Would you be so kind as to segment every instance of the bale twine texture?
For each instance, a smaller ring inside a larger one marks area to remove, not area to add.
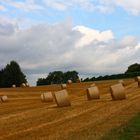
[[[97,86],[93,86],[87,89],[87,99],[90,100],[95,99],[99,99],[100,97],[99,90]]]
[[[44,102],[52,102],[53,101],[53,97],[52,92],[44,92],[46,93],[42,93],[41,96],[41,101]]]
[[[62,91],[54,92],[54,96],[57,106],[60,107],[70,106],[71,104],[67,90],[60,90]]]
[[[124,86],[120,83],[118,84],[113,85],[110,87],[111,95],[113,100],[119,100],[126,99],[125,90]]]

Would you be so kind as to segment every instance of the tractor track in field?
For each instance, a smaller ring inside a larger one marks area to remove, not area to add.
[[[113,103],[112,102],[108,102],[101,105],[95,109],[95,107],[90,108],[86,110],[84,110],[76,114],[74,114],[70,116],[68,116],[64,118],[62,118],[58,120],[52,121],[54,122],[49,122],[42,124],[41,124],[37,126],[31,127],[27,129],[13,133],[13,132],[10,134],[1,138],[0,139],[4,139],[12,137],[15,135],[20,135],[25,133],[29,133],[31,131],[35,131],[44,127],[46,128],[55,126],[56,125],[58,126],[60,124],[64,124],[65,126],[65,122],[71,121],[76,119],[76,120],[80,118],[81,116],[81,118],[86,116],[90,116],[91,113],[95,111],[96,114],[92,116],[94,117],[94,121],[92,121],[92,125],[93,123],[95,127],[95,124],[98,124],[104,122],[106,119],[115,114],[118,114],[116,113],[127,108],[129,108],[133,102],[135,102],[136,99],[140,98],[140,95],[134,95],[136,96],[132,96],[127,102],[126,100],[122,101],[122,103],[120,101],[118,102],[122,104],[117,104],[117,100],[115,105],[111,107],[109,106]],[[84,124],[85,127],[91,124],[91,122]],[[108,111],[108,113],[104,113],[104,109],[106,111]],[[95,119],[96,117],[99,119]],[[116,107],[117,105],[117,109]],[[100,115],[101,114],[103,115]],[[79,126],[78,127],[79,129]],[[76,127],[75,128],[76,130]]]
[[[117,101],[112,101],[111,98],[110,93],[104,93],[109,90],[102,81],[103,89],[100,84],[100,88],[103,92],[100,100],[86,101],[86,97],[84,93],[81,89],[85,90],[83,83],[81,87],[79,83],[76,91],[79,91],[79,94],[73,90],[77,87],[74,84],[72,88],[73,88],[70,92],[70,97],[72,101],[72,107],[57,108],[54,103],[48,104],[43,104],[33,97],[29,96],[31,103],[25,99],[20,97],[21,104],[16,98],[16,92],[13,100],[3,107],[8,109],[12,103],[12,101],[17,101],[12,105],[16,105],[20,104],[24,106],[19,107],[20,112],[18,110],[14,112],[10,111],[10,108],[8,114],[2,114],[0,122],[0,140],[13,140],[17,139],[24,140],[54,140],[58,139],[65,140],[65,139],[72,140],[83,140],[87,139],[91,140],[92,139],[96,140],[101,139],[102,136],[110,129],[126,122],[134,115],[138,112],[140,112],[140,90],[135,83],[130,84],[126,86],[127,96],[127,100]],[[88,87],[88,85],[85,84],[85,87]],[[108,82],[107,85],[112,84]],[[33,104],[37,102],[37,105]],[[0,107],[0,108],[2,112],[2,107]],[[29,104],[29,109],[28,107]],[[18,124],[20,125],[15,125]]]

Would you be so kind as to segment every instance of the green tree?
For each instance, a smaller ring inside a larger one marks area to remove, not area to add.
[[[59,84],[68,82],[66,81],[69,80],[69,79],[73,81],[74,82],[76,82],[79,77],[78,74],[78,72],[74,71],[69,71],[64,73],[61,71],[53,71],[55,72],[50,72],[46,78],[39,78],[37,81],[37,86],[42,85],[58,84]]]
[[[76,71],[67,71],[69,72],[65,72],[64,75],[64,82],[67,82],[67,80],[72,80],[74,82],[78,81],[76,80],[79,79],[78,72]]]
[[[130,65],[125,73],[140,72],[140,64],[136,63],[131,65]]]
[[[64,76],[62,71],[53,71],[55,72],[50,72],[47,78],[46,77],[46,82],[49,84],[58,84],[63,83],[64,79],[63,81],[64,78],[62,77]]]
[[[37,84],[38,86],[41,85],[48,85],[46,78],[40,78],[37,80]]]
[[[25,83],[27,82],[26,77],[23,72],[22,72],[18,63],[14,61],[11,61],[10,64],[5,65],[7,66],[2,70],[1,83],[1,87],[11,87],[14,83],[16,86],[20,86],[21,83]]]

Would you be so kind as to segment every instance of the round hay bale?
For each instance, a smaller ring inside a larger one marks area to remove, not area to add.
[[[68,80],[67,83],[68,84],[72,84],[72,80]]]
[[[119,100],[126,99],[125,90],[124,86],[120,83],[118,84],[113,85],[110,87],[111,95],[113,100]]]
[[[95,99],[99,99],[100,97],[99,90],[97,86],[93,86],[87,89],[87,99],[90,100]]]
[[[52,92],[45,92],[47,93],[43,93],[42,92],[41,97],[42,102],[52,102],[53,101],[53,97]]]
[[[8,97],[5,95],[4,95],[0,97],[2,102],[7,102],[8,101]]]
[[[29,83],[24,84],[27,86],[25,87],[30,87]]]
[[[90,87],[92,87],[96,86],[94,82],[93,84],[90,85]]]
[[[124,87],[125,85],[125,84],[124,80],[119,80],[118,83],[121,83]]]
[[[138,86],[140,87],[140,76],[136,76],[135,79],[136,82],[138,82]]]
[[[24,83],[22,83],[20,87],[24,88],[25,86],[26,88],[26,84]]]
[[[60,90],[62,91],[54,92],[54,96],[57,106],[60,107],[71,106],[71,104],[68,94],[67,90]]]
[[[12,88],[16,88],[16,85],[12,85]]]
[[[135,79],[136,82],[139,82],[140,80],[140,76],[136,76]]]
[[[61,84],[61,88],[64,89],[68,88],[67,87],[67,85],[65,84]]]

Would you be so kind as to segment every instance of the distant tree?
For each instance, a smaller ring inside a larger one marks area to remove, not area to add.
[[[79,77],[78,74],[78,72],[74,71],[69,71],[64,73],[61,71],[53,71],[55,72],[50,72],[46,78],[39,78],[37,81],[37,86],[42,85],[58,84],[59,84],[68,82],[66,81],[68,80],[73,80],[71,81],[76,82]]]
[[[53,71],[55,72],[50,72],[47,78],[46,79],[47,83],[50,84],[59,84],[64,82],[63,78],[64,80],[64,76],[62,71]]]
[[[130,65],[125,73],[140,72],[140,64],[136,63],[131,65]]]
[[[90,81],[90,78],[88,77],[84,79],[83,82],[87,82]]]
[[[72,80],[74,82],[78,81],[76,80],[79,79],[78,72],[76,71],[67,71],[69,72],[65,72],[64,75],[64,82],[67,82],[67,80]]]
[[[46,78],[39,78],[37,81],[37,85],[39,86],[40,85],[48,85],[47,82]]]
[[[4,69],[1,69],[0,72],[0,87],[3,87],[4,85]]]
[[[22,72],[18,63],[14,61],[11,61],[9,65],[8,63],[5,68],[2,70],[1,71],[1,84],[0,86],[3,87],[11,87],[14,83],[16,86],[20,86],[22,84],[20,83],[25,83],[27,82],[26,77],[23,72]]]

